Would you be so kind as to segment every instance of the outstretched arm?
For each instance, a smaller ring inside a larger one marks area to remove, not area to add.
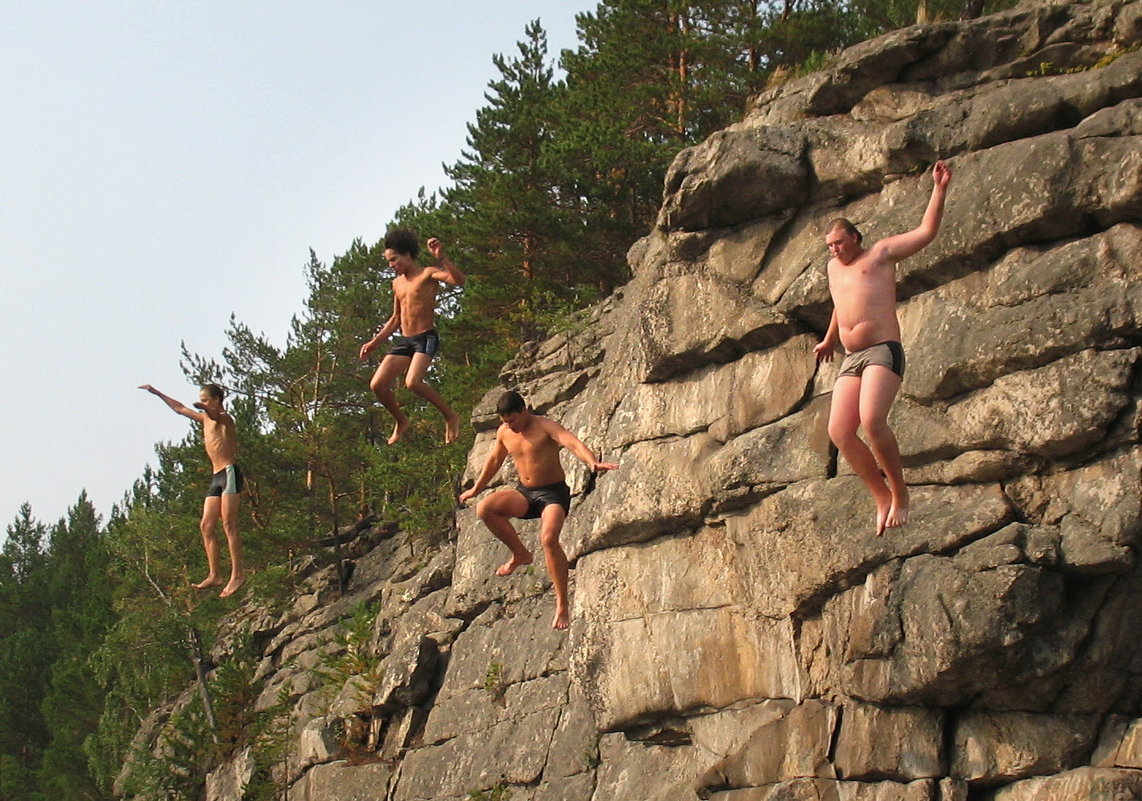
[[[460,494],[458,499],[460,503],[465,503],[483,491],[502,465],[507,455],[507,451],[497,431],[496,441],[477,479],[472,488]]]
[[[433,237],[428,240],[427,245],[430,252],[437,261],[439,266],[433,269],[429,276],[439,281],[463,287],[467,278],[445,254],[443,245],[438,238]]]
[[[180,402],[166,395],[148,384],[143,384],[139,388],[149,392],[157,396],[167,404],[172,410],[181,415],[185,416],[198,422],[202,422],[206,415],[202,412],[197,412],[187,407]]]
[[[612,470],[619,468],[618,463],[603,462],[599,461],[594,454],[582,441],[561,425],[551,420],[545,418],[543,423],[549,434],[559,445],[569,450],[593,471]]]
[[[929,202],[920,225],[911,231],[882,240],[879,246],[885,249],[887,258],[891,261],[898,262],[918,252],[934,240],[939,230],[944,210],[945,199],[951,176],[951,170],[943,160],[935,162],[932,172],[934,185]]]

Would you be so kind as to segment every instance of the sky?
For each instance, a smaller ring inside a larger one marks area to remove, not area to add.
[[[0,57],[0,268],[0,358],[3,394],[0,434],[0,514],[8,526],[26,501],[36,519],[54,524],[85,490],[104,519],[154,457],[156,442],[181,440],[191,423],[136,387],[146,382],[189,405],[198,395],[179,370],[180,342],[200,355],[220,357],[231,315],[282,346],[292,316],[302,310],[310,248],[326,264],[358,238],[373,244],[400,205],[448,183],[440,165],[457,161],[489,81],[498,77],[493,54],[515,55],[527,22],[539,18],[548,35],[550,60],[577,43],[574,15],[595,9],[595,0],[408,0],[308,2],[47,0],[7,4]]]

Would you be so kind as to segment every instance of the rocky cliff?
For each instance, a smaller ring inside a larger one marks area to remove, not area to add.
[[[260,709],[284,698],[292,711],[289,757],[274,769],[292,801],[503,801],[950,801],[1142,798],[1142,576],[1136,558],[1140,533],[1142,389],[1142,1],[1030,5],[977,21],[916,26],[852,48],[826,69],[755,97],[743,121],[678,155],[669,173],[657,227],[631,249],[632,282],[566,332],[523,349],[501,378],[622,468],[597,477],[565,458],[575,497],[563,540],[573,563],[571,631],[554,632],[549,582],[541,566],[501,579],[492,573],[506,552],[466,508],[449,543],[430,550],[398,533],[357,557],[349,595],[334,602],[330,569],[306,578],[307,593],[283,616],[255,620],[262,652]],[[869,240],[916,226],[928,198],[934,159],[949,159],[954,175],[940,238],[899,268],[900,314],[910,366],[890,421],[898,434],[914,502],[910,523],[876,539],[870,498],[829,445],[825,425],[835,365],[816,366],[812,351],[829,319],[822,222],[840,214],[856,220]],[[312,668],[338,652],[328,629],[362,601],[380,602],[367,647],[380,666],[322,697]],[[210,799],[238,799],[252,759],[243,752],[210,775]],[[477,411],[468,480],[478,471],[494,435],[496,388]]]

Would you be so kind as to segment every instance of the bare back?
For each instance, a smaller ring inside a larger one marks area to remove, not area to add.
[[[562,447],[553,437],[550,428],[552,421],[538,415],[531,415],[531,423],[520,432],[513,432],[507,424],[501,424],[497,436],[513,459],[521,481],[526,487],[540,487],[566,480],[559,456]]]
[[[401,333],[407,337],[415,336],[434,328],[434,316],[439,283],[428,268],[419,267],[414,274],[406,273],[395,278],[392,283],[393,292],[399,310]]]
[[[235,463],[237,448],[236,428],[234,420],[230,415],[223,412],[217,420],[213,420],[207,414],[202,414],[203,436],[206,453],[212,464],[213,471],[216,473]]]
[[[828,263],[829,288],[836,312],[840,340],[846,351],[851,353],[885,341],[899,341],[901,334],[896,312],[896,288],[895,263],[889,257],[888,249],[880,241],[847,264],[834,257]]]

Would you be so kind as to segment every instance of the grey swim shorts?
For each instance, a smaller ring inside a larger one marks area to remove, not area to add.
[[[889,368],[903,379],[906,363],[904,351],[900,342],[894,341],[886,341],[846,355],[841,363],[838,378],[848,375],[859,376],[868,365],[879,365]]]

